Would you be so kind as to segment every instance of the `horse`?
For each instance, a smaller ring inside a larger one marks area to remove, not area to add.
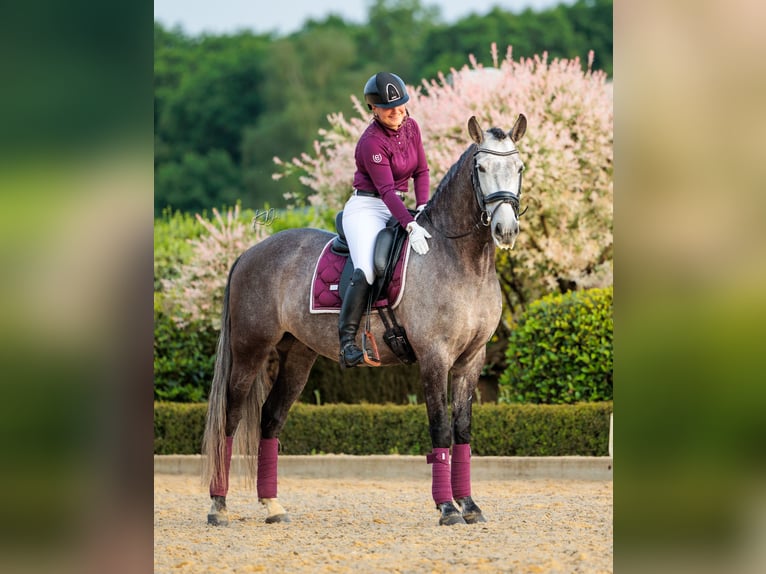
[[[472,399],[485,358],[486,345],[500,321],[503,301],[495,267],[495,248],[512,249],[519,233],[521,184],[524,164],[515,145],[526,132],[527,118],[521,113],[508,133],[496,127],[483,131],[474,115],[467,125],[472,142],[447,172],[416,220],[431,233],[429,253],[409,257],[406,288],[395,311],[419,363],[432,448],[425,461],[432,466],[432,495],[441,525],[487,522],[472,496],[470,465]],[[266,523],[289,522],[291,518],[277,498],[278,439],[290,409],[306,385],[311,368],[319,355],[339,361],[338,325],[334,315],[308,313],[313,265],[333,234],[325,230],[302,228],[280,231],[243,252],[229,270],[203,440],[204,480],[210,487],[209,525],[228,525],[227,495],[234,437],[248,464],[248,479],[256,479],[258,501],[266,507]],[[381,345],[378,356],[382,367],[402,364],[390,349]],[[372,336],[383,334],[384,326],[377,315],[369,320]],[[269,356],[279,357],[275,376],[269,376]],[[452,398],[451,421],[448,412],[448,381],[451,377]]]

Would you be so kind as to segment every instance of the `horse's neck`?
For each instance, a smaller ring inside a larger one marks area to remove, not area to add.
[[[445,187],[434,196],[429,215],[439,235],[443,235],[442,240],[451,243],[462,252],[470,252],[473,257],[486,256],[489,250],[494,261],[494,247],[488,227],[482,224],[479,210],[471,180],[471,169],[467,167],[455,174]],[[488,242],[490,249],[486,249]]]

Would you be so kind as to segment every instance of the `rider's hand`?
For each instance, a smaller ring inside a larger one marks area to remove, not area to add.
[[[416,210],[419,214],[426,206],[426,204],[422,204],[418,206],[417,206]]]
[[[415,252],[421,255],[425,254],[430,250],[426,239],[432,236],[421,226],[416,222],[413,221],[407,225],[407,229],[409,236],[410,245]]]

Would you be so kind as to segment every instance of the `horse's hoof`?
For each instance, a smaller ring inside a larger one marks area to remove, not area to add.
[[[259,498],[260,503],[266,506],[267,514],[265,521],[267,524],[278,523],[286,523],[291,521],[286,511],[276,498]]]
[[[475,503],[470,496],[459,499],[455,499],[462,512],[462,516],[467,524],[471,524],[487,522],[485,517],[484,517],[480,508]]]
[[[466,524],[466,522],[461,514],[457,509],[452,502],[438,504],[437,508],[442,512],[439,521],[439,525],[443,525]]]
[[[288,514],[284,513],[285,514],[281,514],[269,516],[265,519],[266,524],[279,523],[287,523],[291,522]]]
[[[210,511],[207,516],[207,523],[216,526],[225,526],[229,524],[228,513],[225,501],[225,497],[219,496],[212,496],[212,505]]]
[[[453,514],[455,515],[441,516],[439,520],[439,525],[447,525],[462,524],[466,524],[466,522],[460,514]]]
[[[208,514],[207,519],[207,524],[215,526],[227,526],[229,523],[227,513],[219,513],[213,514]]]

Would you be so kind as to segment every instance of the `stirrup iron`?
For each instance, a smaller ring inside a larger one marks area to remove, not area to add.
[[[377,344],[371,331],[365,329],[362,335],[362,347],[364,362],[367,366],[378,367],[381,365]],[[369,347],[367,346],[369,341]]]

